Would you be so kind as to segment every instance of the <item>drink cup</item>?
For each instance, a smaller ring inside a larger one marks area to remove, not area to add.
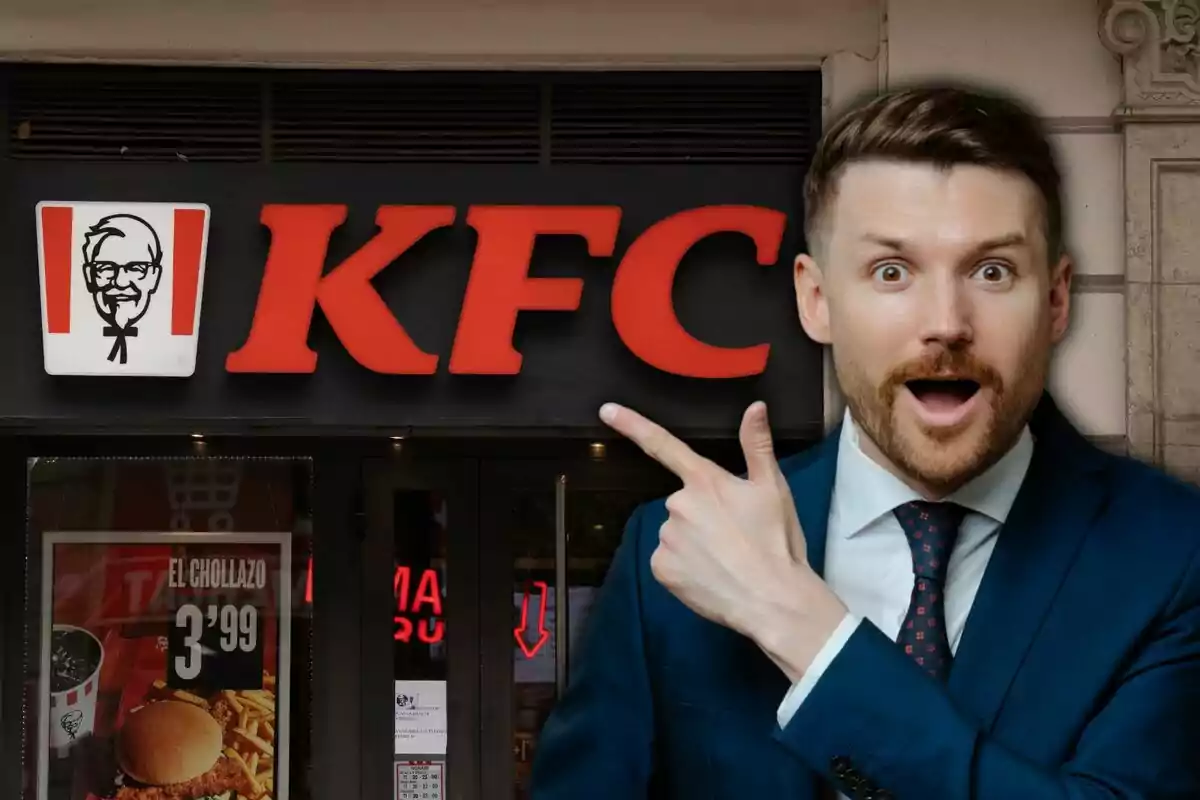
[[[103,645],[95,635],[82,628],[69,625],[54,625],[52,631],[49,671],[50,696],[49,713],[49,747],[59,757],[66,757],[77,743],[93,734],[95,726],[96,703],[104,654]]]

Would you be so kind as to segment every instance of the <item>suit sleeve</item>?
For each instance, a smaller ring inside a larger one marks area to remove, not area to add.
[[[568,686],[539,735],[531,783],[531,800],[602,800],[647,798],[652,768],[654,711],[643,642],[641,568],[650,558],[643,550],[652,539],[646,531],[656,517],[643,505],[631,516],[606,578],[586,622]]]
[[[958,712],[941,685],[931,680],[881,632],[866,621],[859,626],[777,738],[812,768],[844,786],[848,772],[897,798],[974,800],[1182,800],[1200,797],[1200,580],[1195,559],[1181,588],[1104,704],[1084,730],[1073,755],[1060,769],[1047,769],[1029,762],[989,739]]]

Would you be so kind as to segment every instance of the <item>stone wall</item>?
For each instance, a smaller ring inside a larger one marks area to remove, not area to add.
[[[1124,149],[1125,259],[1128,384],[1128,436],[1131,453],[1194,481],[1200,481],[1200,77],[1200,36],[1197,28],[1200,12],[1198,0],[1109,0],[1104,5],[1100,28],[1102,41],[1122,59],[1123,96],[1115,114],[1122,132]]]

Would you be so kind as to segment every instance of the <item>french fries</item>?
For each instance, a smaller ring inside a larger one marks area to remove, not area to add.
[[[227,753],[242,771],[252,789],[251,800],[271,800],[270,794],[274,788],[274,776],[276,713],[275,677],[264,673],[263,690],[227,690],[221,694],[231,712],[226,729]]]
[[[154,681],[148,701],[159,700],[177,700],[194,704],[209,711],[225,730],[224,755],[240,769],[251,790],[249,800],[272,800],[274,785],[276,730],[276,677],[264,672],[262,689],[244,690],[222,690],[208,699],[183,690],[172,689],[162,680]]]
[[[236,693],[231,690],[222,690],[221,695],[230,705],[234,710],[240,713],[243,711],[243,707],[237,699]]]
[[[192,693],[182,690],[174,690],[169,688],[163,680],[155,680],[153,683],[153,690],[157,693],[164,696],[160,699],[171,699],[186,702],[208,710],[211,707],[208,701]]]

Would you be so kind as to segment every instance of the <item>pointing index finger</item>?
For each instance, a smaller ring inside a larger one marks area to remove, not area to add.
[[[631,409],[612,403],[607,403],[600,408],[600,418],[613,429],[635,443],[648,455],[685,481],[699,473],[709,462],[664,428]]]

